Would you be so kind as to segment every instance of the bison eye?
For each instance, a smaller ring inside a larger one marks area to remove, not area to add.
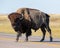
[[[15,24],[12,24],[12,26],[15,26]]]
[[[14,22],[17,23],[19,20],[19,18],[16,18]]]

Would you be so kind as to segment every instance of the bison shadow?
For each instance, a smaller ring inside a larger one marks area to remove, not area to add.
[[[42,42],[40,41],[28,41],[31,42]],[[60,41],[51,41],[54,42],[60,42]],[[45,42],[51,42],[49,41],[42,41]]]

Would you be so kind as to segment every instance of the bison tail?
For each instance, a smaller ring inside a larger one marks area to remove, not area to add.
[[[46,17],[50,17],[47,13],[46,15],[45,13]]]

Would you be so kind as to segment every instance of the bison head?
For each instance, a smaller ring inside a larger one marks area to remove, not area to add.
[[[22,25],[23,19],[21,20],[20,18],[16,18],[14,22],[15,22],[14,27],[15,31],[21,31],[22,29]]]
[[[21,14],[17,13],[12,13],[8,15],[8,17],[10,20],[11,24],[15,31],[18,31],[19,29],[19,27],[20,23],[19,23],[22,19],[23,21],[23,16]]]

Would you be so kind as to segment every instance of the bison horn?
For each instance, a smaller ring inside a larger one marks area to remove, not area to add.
[[[23,18],[23,16],[18,19],[22,20]]]
[[[22,20],[23,18],[23,14],[20,14],[20,18],[18,19]]]

